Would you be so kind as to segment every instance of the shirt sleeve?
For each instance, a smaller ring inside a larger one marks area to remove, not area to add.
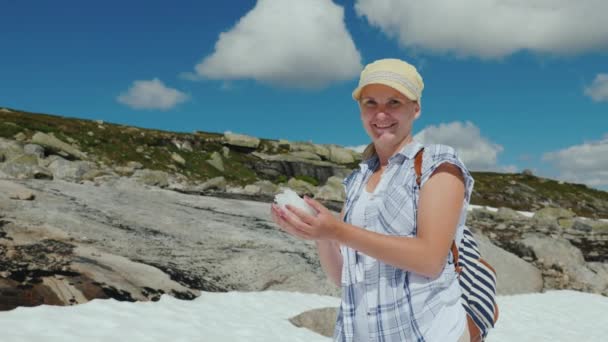
[[[454,148],[446,145],[431,145],[426,147],[423,156],[421,183],[421,187],[424,185],[440,165],[446,162],[456,166],[460,169],[465,182],[465,198],[467,205],[470,201],[474,184],[474,180],[467,168],[458,156]]]

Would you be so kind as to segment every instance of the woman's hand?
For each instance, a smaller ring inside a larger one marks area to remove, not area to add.
[[[290,205],[285,206],[287,210],[282,209],[273,203],[272,207],[272,212],[273,220],[285,231],[300,238],[310,240],[334,240],[337,238],[342,222],[337,218],[325,207],[317,201],[305,196],[303,200],[317,212],[317,216],[312,216],[297,208]]]

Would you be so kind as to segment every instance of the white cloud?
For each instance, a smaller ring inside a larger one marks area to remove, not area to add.
[[[547,153],[543,155],[543,160],[552,164],[560,173],[559,178],[568,181],[586,184],[590,186],[608,186],[608,134],[601,140],[573,146],[557,151]]]
[[[479,128],[470,122],[463,123],[459,122],[453,122],[451,123],[428,126],[415,135],[414,139],[424,144],[443,144],[451,146],[455,148],[459,156],[469,169],[477,171],[516,172],[517,168],[514,166],[501,166],[497,165],[497,157],[499,153],[503,151],[503,147],[490,141],[486,138],[482,137]]]
[[[352,79],[357,76],[362,67],[360,54],[346,28],[344,21],[344,9],[329,0],[258,0],[256,6],[248,13],[229,31],[220,34],[213,53],[202,60],[195,68],[199,77],[224,80],[245,79],[254,79],[262,82],[281,86],[301,88],[317,88],[326,86],[332,82]]]
[[[604,74],[600,73],[596,77],[591,85],[585,89],[585,94],[591,97],[595,102],[608,101],[608,74]]]
[[[152,80],[142,80],[134,81],[130,89],[126,92],[121,94],[117,97],[117,101],[127,105],[135,109],[154,109],[167,110],[173,108],[178,104],[188,100],[189,96],[175,89],[166,87],[157,77]]]
[[[436,53],[452,53],[459,56],[476,56],[482,58],[498,58],[507,56],[521,50],[528,50],[536,52],[568,55],[608,48],[608,25],[606,25],[606,13],[608,13],[608,1],[600,0],[573,1],[567,0],[490,0],[429,0],[425,1],[411,0],[357,0],[355,6],[357,14],[366,18],[371,25],[379,28],[388,35],[396,38],[404,47]]]

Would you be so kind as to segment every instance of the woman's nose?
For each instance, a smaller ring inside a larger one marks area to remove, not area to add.
[[[387,117],[389,114],[383,109],[385,108],[379,108],[379,110],[375,113],[375,117],[381,119]]]

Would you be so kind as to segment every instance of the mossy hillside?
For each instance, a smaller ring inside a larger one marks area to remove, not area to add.
[[[193,133],[183,133],[133,127],[109,123],[44,114],[39,114],[10,109],[6,111],[0,109],[0,137],[15,139],[15,134],[22,133],[29,139],[38,131],[53,135],[62,140],[73,144],[89,155],[90,159],[110,165],[124,165],[131,160],[141,163],[145,168],[170,172],[178,172],[193,180],[201,181],[222,175],[230,183],[236,185],[245,185],[268,177],[256,174],[252,167],[258,159],[249,153],[231,148],[228,158],[222,157],[225,171],[218,170],[207,162],[215,151],[223,156],[222,133],[197,131]],[[518,210],[532,210],[548,206],[558,206],[570,209],[581,216],[608,218],[608,192],[592,189],[584,185],[562,182],[525,174],[513,173],[471,172],[476,181],[471,202],[477,205],[485,205],[495,207],[508,207]],[[268,154],[288,152],[289,146],[275,140],[261,139],[258,151]],[[192,152],[177,147],[174,141],[188,141],[192,147]],[[173,153],[179,154],[186,162],[184,166],[171,159]],[[320,185],[317,180],[304,177],[295,177],[315,185]],[[270,180],[276,183],[286,182],[287,178],[280,176]],[[353,162],[350,168],[358,168],[358,162]]]

